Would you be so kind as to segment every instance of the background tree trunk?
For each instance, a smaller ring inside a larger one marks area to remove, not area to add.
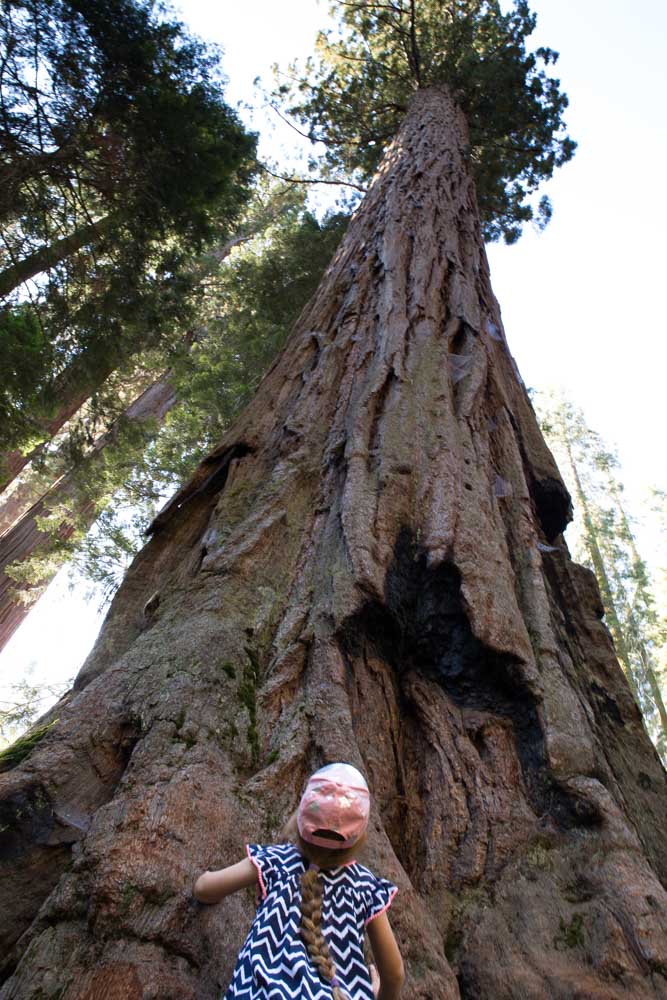
[[[87,385],[84,389],[78,391],[76,396],[69,399],[66,404],[61,407],[54,418],[43,423],[45,440],[25,454],[18,450],[7,451],[0,458],[0,492],[4,492],[13,482],[19,474],[30,462],[41,454],[45,446],[63,427],[72,416],[77,413],[93,392]]]
[[[667,746],[667,712],[655,667],[655,659],[649,643],[644,640],[641,619],[641,610],[650,612],[652,605],[652,598],[646,583],[645,565],[636,546],[635,538],[617,486],[610,477],[610,490],[617,508],[626,538],[632,555],[636,591],[634,597],[634,604],[629,607],[628,617],[632,630],[632,636],[652,698],[657,710],[663,741]]]
[[[488,272],[465,155],[466,125],[444,90],[420,91],[323,281],[247,411],[155,522],[153,539],[135,561],[74,688],[50,716],[57,721],[21,764],[1,777],[5,901],[0,908],[7,954],[3,1000],[58,994],[66,1000],[151,997],[214,998],[226,986],[253,909],[246,895],[209,909],[192,902],[191,887],[196,872],[241,858],[243,839],[271,841],[296,803],[307,774],[327,759],[347,759],[366,771],[375,799],[367,861],[402,888],[391,912],[410,975],[404,994],[411,998],[635,998],[667,996],[667,869],[665,776],[612,650],[593,574],[571,563],[563,544],[549,550],[569,518],[570,503],[506,347]]]
[[[112,222],[112,217],[108,216],[93,222],[83,225],[73,232],[31,253],[21,260],[17,261],[0,272],[0,298],[4,298],[23,283],[54,266],[67,257],[77,252],[89,243],[99,241]]]
[[[616,652],[638,706],[640,706],[640,698],[638,680],[635,676],[632,660],[614,601],[612,589],[603,557],[598,542],[587,499],[569,442],[565,441],[565,447],[571,473],[574,481],[576,498],[582,513],[586,543],[600,591],[605,615],[614,639]]]
[[[134,351],[122,358],[109,350],[103,361],[90,356],[96,353],[85,348],[70,365],[57,377],[53,394],[60,404],[50,417],[34,417],[35,431],[42,435],[42,440],[29,451],[11,450],[0,452],[0,496],[6,491],[26,465],[40,457],[47,446],[65,427],[72,417],[76,417],[95,392],[103,387],[108,378],[116,371],[121,360],[128,360],[132,354],[138,354],[145,344],[139,340]],[[131,389],[137,377],[128,373],[128,385],[123,389]],[[184,337],[186,345],[193,343],[194,335],[189,330]],[[163,373],[159,373],[153,384],[158,384],[163,377]]]
[[[47,515],[60,504],[82,493],[76,470],[70,470],[63,473],[49,488],[30,500],[24,491],[18,490],[9,497],[5,506],[0,502],[0,652],[35,604],[65,560],[65,555],[53,565],[36,586],[20,588],[5,571],[8,566],[30,559],[40,548],[49,542],[49,537],[38,528],[38,519]],[[136,422],[155,421],[160,424],[178,400],[171,382],[171,372],[167,371],[148,387],[128,406],[123,415],[123,420]],[[77,516],[76,523],[65,518],[58,531],[58,538],[62,541],[69,539],[76,530],[85,529],[92,525],[99,513],[99,506],[92,500],[87,498],[77,503]],[[91,451],[84,460],[84,466],[99,460],[105,448],[113,444],[114,431],[113,427],[96,441]]]

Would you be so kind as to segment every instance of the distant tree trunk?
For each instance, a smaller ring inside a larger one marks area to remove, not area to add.
[[[20,478],[0,489],[0,538],[8,532],[24,514],[52,488],[56,486],[72,464],[72,459],[67,434],[57,448],[52,444],[45,469],[34,461],[42,452],[44,444],[39,446],[28,456],[22,457],[25,464],[33,464]],[[161,372],[158,376],[140,370],[139,374],[129,375],[122,385],[122,395],[125,399],[134,397],[122,416],[126,419],[147,419],[153,415],[162,419],[175,402],[174,393],[165,387],[171,378],[170,371]],[[115,432],[110,418],[105,425],[110,429],[100,434],[94,447],[95,454],[114,439]],[[78,419],[85,421],[86,414],[81,405],[75,411]],[[159,417],[166,401],[169,408]],[[87,394],[82,403],[88,400]],[[155,414],[150,412],[153,407]]]
[[[48,493],[57,488],[66,474],[66,469],[60,464],[53,465],[46,484],[41,475],[35,470],[31,469],[9,490],[0,495],[0,550],[2,545],[2,539],[8,535],[17,524],[28,514],[32,507],[46,497]]]
[[[0,455],[0,493],[4,491],[27,465],[43,451],[45,444],[53,438],[90,397],[95,388],[105,380],[111,373],[112,369],[104,372],[98,383],[93,387],[89,384],[73,388],[67,395],[53,417],[39,421],[40,427],[43,431],[44,439],[41,443],[25,454],[19,450],[12,450]]]
[[[70,470],[59,477],[50,488],[26,507],[24,495],[17,498],[23,505],[15,511],[16,515],[4,532],[0,528],[0,649],[1,651],[39,598],[59,567],[55,566],[38,584],[30,588],[17,590],[17,586],[5,571],[9,565],[28,559],[50,539],[38,529],[37,521],[60,503],[78,493],[75,476]],[[178,399],[170,381],[171,373],[166,372],[142,393],[125,411],[123,419],[135,421],[155,420],[160,424]],[[58,536],[62,541],[69,539],[77,528],[91,526],[98,513],[96,503],[83,500],[78,508],[76,525],[66,520],[59,529]],[[113,442],[113,428],[99,438],[90,454],[85,458],[85,463],[95,462],[107,446]],[[9,518],[13,504],[6,512]]]
[[[643,639],[642,623],[638,619],[636,607],[629,607],[629,616],[636,648],[639,655],[649,688],[658,713],[663,742],[667,747],[667,711],[658,679],[654,666],[655,661],[650,649]],[[617,487],[612,481],[610,485],[632,556],[634,572],[641,566],[645,569],[645,565],[637,549],[635,539]],[[644,583],[638,579],[635,584],[640,592],[645,609],[650,606],[650,596]]]
[[[146,345],[144,341],[137,341],[133,351],[122,357],[108,349],[101,361],[98,349],[84,349],[57,378],[50,395],[60,403],[49,417],[33,415],[34,430],[42,434],[42,440],[27,453],[17,449],[0,451],[0,495],[5,491],[28,464],[42,454],[45,448],[70,420],[117,369],[121,361],[127,361],[142,350]],[[217,251],[220,260],[227,256],[232,246],[244,241],[246,237],[237,237]],[[190,347],[197,337],[198,331],[188,330],[184,336],[185,345]]]
[[[403,993],[411,1000],[665,997],[667,896],[659,880],[667,875],[665,776],[609,641],[593,574],[571,563],[563,546],[550,550],[569,518],[570,502],[501,336],[467,163],[465,124],[445,90],[421,90],[318,290],[250,406],[154,524],[154,537],[134,563],[74,688],[49,716],[57,721],[23,762],[2,776],[0,818],[5,832],[3,921],[6,959],[2,1000],[58,995],[67,1000],[220,997],[253,911],[245,893],[209,909],[192,902],[194,874],[242,858],[244,839],[271,841],[290,812],[310,771],[326,760],[345,759],[365,769],[375,797],[367,862],[401,886],[391,913],[410,976]]]
[[[639,688],[643,681],[644,697],[653,703],[658,714],[658,721],[663,739],[667,739],[667,713],[656,673],[653,668],[651,653],[642,637],[643,629],[634,609],[628,603],[624,611],[626,628],[621,622],[604,557],[599,544],[589,505],[569,441],[565,438],[564,445],[585,527],[585,542],[602,594],[604,609],[614,640],[616,652],[623,668],[638,706],[642,709],[642,694]],[[642,562],[617,488],[610,476],[608,488],[613,499],[636,567]],[[611,574],[616,582],[617,592],[626,592],[626,585],[611,566]],[[640,666],[635,668],[632,655],[634,649]],[[647,596],[644,592],[642,596],[646,602]]]
[[[71,233],[33,252],[22,259],[17,261],[0,272],[0,298],[5,297],[22,284],[59,263],[91,242],[99,240],[112,221],[112,217],[108,216],[95,222],[87,223]]]
[[[582,512],[585,534],[585,542],[602,595],[602,599],[605,615],[609,623],[615,645],[615,649],[638,706],[641,704],[638,684],[624,631],[621,625],[604,559],[599,546],[588,502],[569,441],[566,440],[564,444],[575,487],[576,498]]]
[[[67,423],[114,372],[122,359],[111,350],[106,352],[104,360],[100,360],[99,351],[84,349],[58,377],[50,395],[59,401],[57,407],[49,416],[34,416],[35,431],[42,433],[42,440],[31,451],[24,453],[19,450],[0,452],[0,494],[4,491],[30,462],[41,455],[47,444],[64,428]],[[136,345],[135,354],[145,345],[141,342]]]

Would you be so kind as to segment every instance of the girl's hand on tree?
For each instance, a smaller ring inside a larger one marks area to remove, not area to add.
[[[204,872],[196,881],[193,892],[196,899],[201,902],[211,904],[219,902],[227,896],[245,887],[254,885],[257,881],[257,871],[251,860],[247,858],[237,864],[233,865],[221,870]]]

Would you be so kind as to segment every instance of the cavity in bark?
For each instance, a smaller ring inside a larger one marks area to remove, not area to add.
[[[358,655],[364,646],[370,646],[389,665],[400,683],[401,676],[415,670],[438,683],[456,705],[463,709],[480,711],[510,722],[515,735],[517,752],[531,805],[538,817],[549,815],[560,828],[594,824],[598,818],[562,790],[552,778],[547,767],[544,741],[536,699],[522,679],[519,659],[489,648],[473,634],[461,595],[461,576],[456,566],[449,561],[429,568],[426,555],[408,529],[403,529],[398,537],[393,561],[387,573],[384,602],[370,601],[342,627],[340,638],[341,647],[349,660]]]
[[[546,478],[542,480],[532,480],[530,487],[531,495],[534,503],[538,519],[547,540],[550,544],[564,531],[573,516],[572,504],[569,494],[561,482],[553,478]]]
[[[231,462],[235,459],[244,457],[254,450],[248,445],[241,442],[224,449],[221,453],[215,452],[201,463],[190,482],[176,494],[173,498],[157,516],[146,531],[147,536],[153,534],[164,526],[175,514],[196,497],[204,495],[217,495],[224,489],[227,479]]]

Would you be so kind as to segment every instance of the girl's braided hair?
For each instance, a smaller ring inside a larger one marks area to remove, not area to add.
[[[301,875],[301,933],[308,952],[322,979],[332,985],[333,1000],[350,1000],[337,984],[335,966],[330,954],[329,947],[322,931],[323,886],[319,876],[319,869],[312,866]]]
[[[323,884],[319,877],[320,868],[336,868],[353,860],[366,841],[365,833],[351,848],[337,850],[319,847],[303,840],[298,832],[295,813],[283,829],[282,838],[294,842],[304,857],[310,862],[310,866],[301,876],[300,882],[301,894],[301,933],[308,952],[321,977],[332,986],[333,1000],[349,1000],[347,994],[337,983],[335,965],[331,957],[328,944],[322,930]]]

